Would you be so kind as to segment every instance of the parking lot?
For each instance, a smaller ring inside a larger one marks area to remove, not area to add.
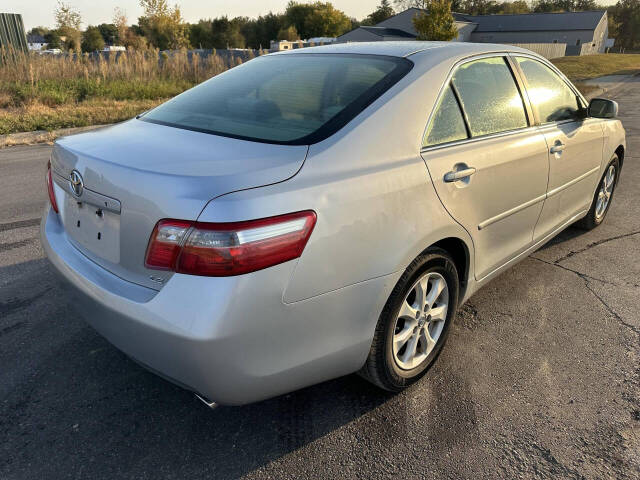
[[[346,377],[253,405],[209,410],[189,393],[140,368],[86,325],[53,275],[39,245],[38,223],[46,197],[44,177],[50,145],[15,147],[0,150],[0,479],[80,478],[216,478],[509,478],[629,479],[640,477],[640,152],[640,77],[608,96],[618,100],[629,143],[621,179],[605,224],[588,233],[571,228],[479,292],[463,307],[443,353],[428,375],[414,387],[398,395],[384,394],[356,376]]]

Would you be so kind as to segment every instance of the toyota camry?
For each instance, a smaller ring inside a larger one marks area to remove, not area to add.
[[[503,45],[437,42],[381,42],[330,45],[262,56],[219,75],[130,121],[56,141],[46,176],[49,200],[41,225],[41,237],[48,259],[69,285],[79,311],[98,332],[141,365],[195,393],[209,404],[242,405],[357,371],[384,390],[400,391],[424,375],[445,343],[458,307],[482,286],[573,223],[590,230],[605,220],[625,157],[625,135],[614,102],[600,98],[589,101],[547,60],[524,49]]]

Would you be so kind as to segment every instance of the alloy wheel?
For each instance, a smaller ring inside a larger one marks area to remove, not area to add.
[[[614,187],[616,175],[616,169],[615,165],[610,165],[601,183],[596,203],[595,214],[597,220],[601,220],[607,210]]]
[[[404,298],[397,317],[393,338],[393,353],[395,361],[402,370],[410,370],[415,368],[425,361],[436,345],[443,331],[449,305],[449,291],[446,279],[440,274],[433,271],[424,275],[417,280]]]

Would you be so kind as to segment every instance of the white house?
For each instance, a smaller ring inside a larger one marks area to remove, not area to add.
[[[42,35],[27,35],[27,41],[28,49],[31,51],[40,51],[47,47],[47,43]]]

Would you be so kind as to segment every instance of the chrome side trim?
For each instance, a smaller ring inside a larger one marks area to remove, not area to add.
[[[482,277],[476,280],[477,284],[481,282],[497,273],[503,269],[518,261],[522,257],[530,254],[563,230],[583,216],[589,211],[585,209],[573,216],[571,218],[556,229],[528,248],[503,264]]]
[[[600,170],[600,166],[595,168],[564,184],[550,191],[545,194],[528,201],[511,209],[501,213],[482,222],[478,226],[478,230],[482,230],[490,225],[519,212],[524,209],[559,193],[565,189],[575,184]]]
[[[523,127],[518,129],[505,131],[496,133],[473,137],[463,139],[431,146],[422,147],[420,152],[421,154],[440,149],[461,145],[469,144],[481,141],[490,140],[488,139],[499,138],[514,135],[527,133],[535,131],[538,132],[538,127],[534,125],[534,126]]]
[[[565,189],[569,187],[595,173],[599,171],[601,167],[599,166],[591,170],[568,182],[552,190],[548,191],[546,197],[548,198],[555,195]]]
[[[203,397],[196,393],[194,393],[195,397],[203,403],[208,407],[212,409],[214,409],[219,406],[218,405],[217,403],[204,398],[205,397]]]
[[[544,194],[535,198],[513,208],[495,216],[486,220],[482,222],[478,225],[478,230],[482,230],[490,225],[510,216],[521,211],[546,199],[548,195]]]
[[[56,184],[66,192],[74,197],[80,202],[87,203],[100,208],[117,214],[121,214],[121,205],[120,201],[93,191],[85,187],[84,187],[80,196],[78,197],[72,192],[69,179],[64,177],[56,172],[54,172],[53,178]]]

